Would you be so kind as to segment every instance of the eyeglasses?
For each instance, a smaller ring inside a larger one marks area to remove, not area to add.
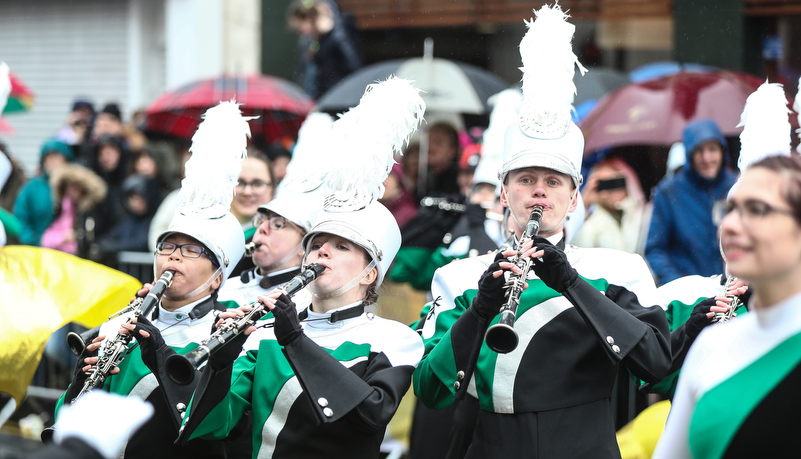
[[[285,217],[274,215],[271,216],[262,212],[258,212],[254,215],[252,223],[254,227],[259,228],[264,222],[269,222],[269,227],[271,231],[277,231],[288,226],[289,223]]]
[[[208,252],[203,246],[195,244],[185,244],[179,245],[171,242],[164,241],[157,243],[156,252],[159,255],[170,255],[180,248],[181,256],[192,259],[197,259],[204,255],[208,257],[215,266],[219,267],[219,265],[212,255],[208,253]]]
[[[236,190],[244,190],[249,185],[254,192],[262,192],[268,187],[272,185],[270,182],[266,182],[258,179],[251,181],[250,182],[239,179],[236,186]]]
[[[784,214],[794,216],[794,212],[790,209],[781,209],[775,208],[765,202],[756,200],[748,200],[741,204],[731,201],[727,202],[724,211],[726,216],[727,215],[736,209],[742,221],[746,223],[760,220],[774,213]]]

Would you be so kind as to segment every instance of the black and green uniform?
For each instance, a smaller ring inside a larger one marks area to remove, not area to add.
[[[240,355],[233,364],[219,371],[207,366],[184,422],[182,438],[224,438],[246,411],[252,410],[253,457],[266,458],[377,458],[385,429],[410,385],[412,372],[423,354],[423,343],[415,332],[401,323],[377,317],[357,303],[323,314],[305,311],[300,314],[304,335],[285,348],[278,344],[272,328],[260,328],[249,336]]]
[[[168,347],[159,352],[155,373],[143,362],[140,348],[134,339],[129,345],[132,349],[119,366],[120,372],[107,378],[103,386],[103,390],[122,395],[135,396],[152,403],[154,407],[154,416],[132,435],[125,449],[124,458],[154,458],[159,457],[182,458],[225,458],[223,442],[202,440],[191,442],[185,446],[175,446],[181,419],[180,404],[188,405],[195,385],[180,386],[171,382],[164,372],[164,362],[168,356],[175,353],[184,354],[197,347],[198,343],[209,336],[216,316],[211,311],[238,306],[232,302],[220,303],[210,296],[170,312],[159,307],[149,319],[161,332],[163,338]],[[128,316],[123,315],[102,325],[100,333],[108,338],[116,335],[122,322],[126,321]],[[83,386],[83,380],[75,380],[59,401],[56,410],[66,401],[71,401]],[[84,361],[81,357],[78,366]]]
[[[653,381],[661,379],[667,371],[671,358],[668,327],[664,312],[657,304],[656,291],[650,272],[640,256],[610,249],[588,249],[567,246],[564,252],[581,277],[562,295],[549,288],[531,271],[517,311],[515,327],[520,342],[515,350],[506,354],[493,353],[483,342],[484,329],[498,319],[480,325],[475,334],[451,333],[451,327],[467,309],[477,294],[477,281],[494,259],[492,254],[454,262],[438,270],[432,286],[433,301],[421,331],[427,352],[414,374],[415,393],[426,405],[434,408],[447,406],[466,393],[478,399],[481,409],[467,458],[552,457],[619,457],[610,400],[620,363],[642,380]],[[560,243],[558,235],[552,243]]]
[[[801,320],[801,293],[765,310],[753,310],[726,323],[705,328],[697,338],[684,363],[667,423],[653,456],[660,459],[741,457],[756,458],[797,457],[799,451],[797,435],[801,426],[798,415],[801,408]]]

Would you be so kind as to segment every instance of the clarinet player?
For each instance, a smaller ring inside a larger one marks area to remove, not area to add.
[[[244,237],[238,220],[228,211],[235,183],[229,183],[228,176],[238,177],[236,171],[245,150],[247,124],[234,103],[225,102],[208,110],[193,140],[192,157],[187,164],[187,175],[182,184],[183,202],[178,208],[167,230],[159,235],[154,260],[154,274],[157,279],[167,270],[174,272],[171,284],[163,293],[152,313],[134,320],[123,315],[100,326],[99,336],[87,346],[78,363],[72,383],[55,409],[72,401],[82,388],[88,373],[98,362],[97,350],[102,348],[104,339],[131,333],[136,340],[130,343],[125,357],[109,374],[101,386],[104,391],[144,399],[154,406],[154,416],[129,438],[122,457],[226,458],[224,446],[220,441],[197,440],[182,447],[174,444],[183,413],[190,401],[193,386],[179,386],[172,383],[163,371],[165,361],[171,354],[188,352],[209,335],[216,317],[214,311],[223,311],[226,307],[217,300],[217,292],[244,253]],[[216,174],[218,182],[210,181],[204,171],[215,171],[225,168],[232,169],[233,174]],[[206,141],[209,137],[228,145],[228,151],[221,151],[219,144],[209,145]],[[234,123],[242,128],[237,132],[229,128]],[[221,133],[219,126],[227,126]],[[59,429],[58,419],[55,428]]]
[[[610,402],[619,365],[647,382],[662,379],[671,361],[668,325],[663,310],[656,305],[655,286],[646,265],[640,256],[610,249],[584,249],[564,244],[564,226],[568,215],[576,209],[584,139],[578,127],[570,121],[569,102],[541,113],[531,102],[549,100],[538,89],[554,92],[559,79],[552,79],[554,87],[528,86],[530,71],[571,68],[561,85],[571,81],[576,58],[571,51],[567,64],[548,62],[546,54],[530,56],[522,53],[546,47],[570,50],[569,46],[560,47],[547,37],[572,36],[572,27],[558,6],[545,6],[539,11],[520,47],[524,66],[523,86],[524,98],[519,121],[508,128],[504,145],[501,202],[511,213],[516,238],[520,239],[534,206],[544,208],[539,232],[520,252],[534,261],[526,281],[527,287],[520,296],[514,327],[520,343],[509,353],[495,353],[483,342],[486,329],[498,321],[499,310],[505,302],[505,278],[521,274],[506,258],[515,255],[516,250],[456,261],[438,270],[433,279],[431,309],[421,330],[427,353],[415,372],[413,382],[416,395],[430,408],[442,408],[465,396],[476,397],[481,410],[465,458],[539,457],[544,458],[620,458]],[[548,114],[560,114],[548,124]]]

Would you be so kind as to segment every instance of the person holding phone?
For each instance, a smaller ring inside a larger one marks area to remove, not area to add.
[[[591,248],[595,247],[612,248],[642,255],[644,250],[647,210],[645,197],[636,174],[626,162],[619,158],[603,160],[592,168],[587,183],[581,191],[588,217],[572,242],[577,246]]]

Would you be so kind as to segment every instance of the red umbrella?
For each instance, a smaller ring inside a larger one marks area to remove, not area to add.
[[[753,75],[723,70],[715,70],[707,72],[682,71],[670,76],[623,86],[602,99],[580,124],[585,136],[585,155],[605,148],[632,145],[669,145],[681,140],[684,127],[690,122],[708,117],[717,123],[725,136],[738,136],[742,129],[737,127],[747,97],[758,88],[763,81]],[[794,116],[792,123],[797,124]]]
[[[161,95],[146,111],[145,131],[190,139],[195,132],[203,114],[207,109],[223,101],[235,98],[245,116],[257,116],[260,118],[249,121],[253,137],[262,137],[269,142],[286,137],[296,138],[300,126],[315,103],[295,84],[274,76],[258,75],[236,76],[225,75],[217,78],[197,81]]]

